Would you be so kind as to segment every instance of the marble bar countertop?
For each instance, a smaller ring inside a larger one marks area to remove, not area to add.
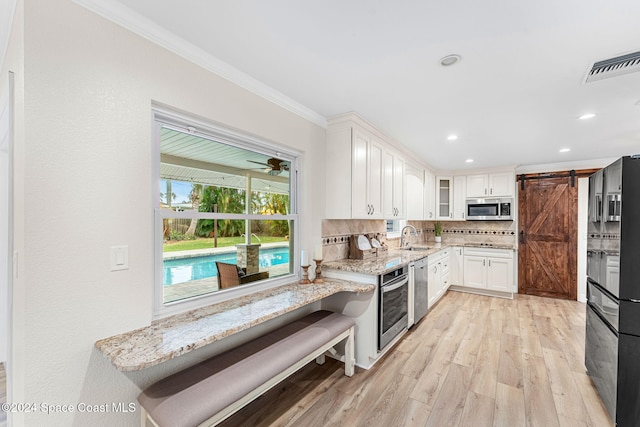
[[[327,262],[322,262],[323,269],[334,270],[371,275],[381,275],[417,260],[434,254],[444,249],[448,249],[455,246],[460,247],[469,247],[489,249],[503,249],[514,250],[513,246],[471,244],[459,245],[441,245],[434,244],[429,246],[417,245],[413,247],[417,250],[408,250],[394,249],[390,250],[384,255],[364,260],[350,259],[345,259]]]
[[[135,371],[156,365],[194,350],[304,306],[340,292],[366,293],[374,290],[375,285],[328,278],[324,278],[325,282],[320,284],[289,284],[201,308],[154,321],[149,326],[97,341],[94,345],[121,371]]]

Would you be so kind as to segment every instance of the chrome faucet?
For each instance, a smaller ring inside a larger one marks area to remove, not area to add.
[[[412,225],[407,225],[402,228],[401,235],[401,237],[400,248],[404,248],[408,243],[407,241],[405,244],[405,230],[408,228],[412,230],[412,235],[413,233],[414,237],[418,237],[418,234],[416,228]]]

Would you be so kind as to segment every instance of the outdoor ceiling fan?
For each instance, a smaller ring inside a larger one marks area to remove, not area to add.
[[[267,163],[264,163],[251,160],[246,161],[257,164],[263,166],[267,168],[267,174],[274,176],[279,175],[284,171],[289,171],[289,165],[286,161],[275,158],[271,158],[267,160]]]

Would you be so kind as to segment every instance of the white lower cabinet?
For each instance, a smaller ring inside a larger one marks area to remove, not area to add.
[[[476,248],[464,248],[463,264],[464,266],[463,271],[464,278],[463,283],[465,287],[483,289],[502,292],[512,292],[514,281],[514,256],[512,250],[504,249]]]
[[[448,289],[450,285],[450,249],[447,248],[428,256],[428,307],[431,308],[444,294]]]
[[[463,285],[464,270],[463,259],[463,247],[452,247],[450,257],[451,285]]]

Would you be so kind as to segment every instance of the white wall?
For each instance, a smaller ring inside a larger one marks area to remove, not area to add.
[[[9,116],[9,101],[8,96],[0,98],[0,362],[7,362],[8,350],[8,314],[9,310],[8,291],[9,257],[8,255],[9,241]]]
[[[578,301],[586,303],[586,283],[587,277],[586,272],[587,268],[586,265],[587,261],[586,257],[588,232],[587,234],[588,209],[589,189],[589,178],[580,178],[578,182],[578,255],[577,260],[578,264],[577,269],[577,297]]]
[[[13,168],[13,192],[24,193],[24,180],[16,177],[24,177],[24,52],[23,1],[19,0],[16,4],[14,19],[11,27],[10,38],[3,60],[0,76],[0,99],[4,99],[8,94],[8,82],[10,70],[14,73],[15,81],[15,88],[13,108]],[[24,313],[25,288],[24,275],[24,269],[18,268],[13,277],[13,287],[9,289],[9,302],[12,306],[14,316],[11,320],[10,342],[7,351],[7,402],[25,402],[24,391],[24,381],[14,381],[15,373],[25,373],[24,354],[24,333],[17,334],[13,331],[24,331],[25,320]],[[14,200],[13,207],[13,249],[22,254],[24,247],[24,200]],[[18,422],[12,423],[15,414],[7,413],[8,426],[22,425]]]
[[[246,334],[153,368],[127,375],[116,371],[93,346],[96,340],[150,324],[152,313],[153,251],[152,207],[151,104],[153,100],[301,151],[300,200],[302,246],[310,248],[320,239],[324,202],[324,129],[214,75],[76,5],[69,0],[32,0],[18,3],[19,10],[24,5],[24,70],[18,70],[24,80],[24,122],[18,119],[16,134],[24,132],[24,137],[16,137],[16,215],[22,214],[16,235],[16,247],[20,252],[20,280],[16,280],[13,352],[21,362],[15,365],[13,391],[17,401],[58,404],[134,402],[141,387],[237,340],[246,339]],[[16,425],[38,426],[137,425],[140,414],[39,413],[14,415]],[[129,270],[109,272],[109,246],[129,245]]]

